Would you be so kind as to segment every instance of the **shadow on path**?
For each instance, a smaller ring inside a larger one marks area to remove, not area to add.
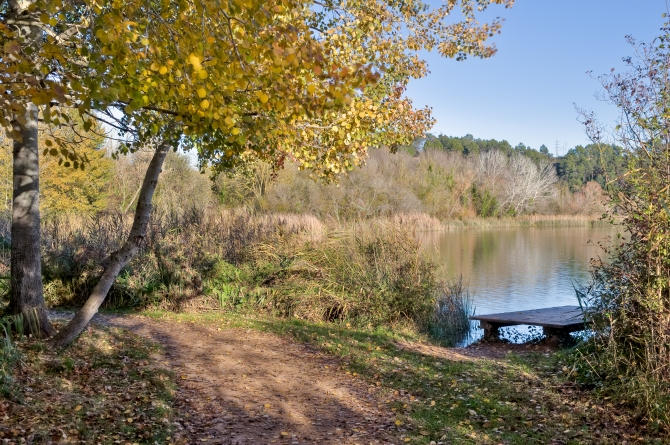
[[[150,337],[163,345],[166,356],[161,359],[177,374],[178,392],[175,402],[184,416],[181,423],[183,436],[188,438],[189,443],[239,445],[330,443],[339,444],[383,444],[400,443],[393,435],[393,419],[378,410],[377,389],[341,371],[337,360],[308,347],[274,335],[251,330],[214,328],[195,324],[153,320],[145,317],[97,315],[94,321],[128,329],[141,335]]]

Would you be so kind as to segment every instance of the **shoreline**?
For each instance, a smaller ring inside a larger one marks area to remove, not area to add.
[[[495,228],[537,227],[603,227],[612,226],[607,220],[601,220],[600,216],[575,216],[531,215],[508,218],[487,218],[463,220],[449,220],[442,223],[447,229]]]
[[[368,225],[377,223],[390,224],[409,227],[420,232],[443,231],[472,229],[535,227],[606,227],[611,226],[608,220],[602,220],[600,215],[592,215],[588,216],[580,215],[528,215],[516,217],[484,218],[441,220],[423,213],[399,214],[388,217],[339,223],[340,228],[353,227],[360,225]]]

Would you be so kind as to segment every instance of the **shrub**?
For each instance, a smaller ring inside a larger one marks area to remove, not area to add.
[[[366,326],[381,326],[408,325],[449,343],[454,343],[456,334],[469,330],[467,293],[461,284],[445,283],[438,279],[435,265],[422,255],[417,237],[403,225],[377,223],[355,228],[349,233],[336,232],[323,242],[294,243],[290,239],[280,243],[266,243],[259,247],[254,262],[256,269],[265,271],[263,284],[273,284],[265,304],[278,315],[298,317],[314,321],[331,321]]]
[[[145,307],[150,305],[176,309],[201,296],[209,280],[215,280],[224,264],[238,265],[244,263],[247,249],[255,243],[271,235],[286,236],[298,235],[316,239],[321,236],[322,226],[315,218],[288,215],[254,216],[244,211],[211,211],[195,209],[184,213],[170,212],[154,213],[145,243],[140,252],[123,271],[111,290],[104,307]],[[89,295],[102,271],[106,256],[119,246],[130,225],[130,217],[114,213],[91,216],[64,215],[46,222],[43,230],[45,293],[47,303],[53,306],[80,306]]]
[[[632,71],[601,78],[609,100],[622,109],[624,125],[617,126],[616,135],[626,154],[627,171],[618,178],[609,178],[607,193],[615,206],[610,216],[621,218],[622,229],[628,233],[609,247],[609,262],[595,261],[590,284],[579,291],[587,319],[595,332],[591,340],[576,352],[575,363],[580,381],[596,386],[630,407],[640,419],[670,429],[670,214],[668,192],[670,184],[670,106],[667,99],[670,92],[670,49],[666,45],[670,34],[665,34],[652,45],[641,45],[637,48],[640,61],[628,60]],[[590,114],[584,113],[586,127],[595,142],[600,142],[601,129]]]

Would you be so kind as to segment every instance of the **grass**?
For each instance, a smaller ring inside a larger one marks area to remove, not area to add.
[[[422,336],[406,331],[393,331],[385,328],[365,329],[348,327],[344,324],[307,322],[293,319],[263,318],[233,314],[211,313],[205,314],[156,312],[144,312],[148,316],[180,322],[190,322],[229,327],[250,328],[292,337],[341,358],[346,372],[381,388],[384,395],[379,404],[395,417],[398,433],[404,442],[415,444],[577,444],[666,443],[650,428],[636,426],[624,408],[579,388],[571,382],[565,354],[508,354],[505,359],[495,360],[460,357],[446,349],[430,347]]]
[[[16,342],[20,361],[13,369],[13,387],[0,404],[0,439],[10,443],[96,443],[107,444],[130,443],[165,443],[176,442],[173,429],[176,416],[172,404],[175,387],[172,374],[156,363],[155,356],[159,351],[158,345],[135,335],[116,329],[93,327],[87,329],[74,344],[58,355],[48,350],[41,342],[28,339]]]
[[[281,223],[247,214],[204,214],[197,218],[192,215],[166,218],[153,227],[145,247],[120,275],[106,300],[107,308],[135,307],[142,309],[152,308],[179,311],[191,309],[208,310],[225,309],[238,312],[300,318],[311,321],[336,321],[365,326],[408,324],[422,331],[429,331],[446,343],[468,329],[466,291],[462,286],[453,286],[441,278],[436,265],[421,252],[421,243],[410,228],[397,222],[362,225],[345,232],[331,231],[324,233],[316,231],[307,218]],[[45,263],[45,297],[50,307],[76,307],[82,305],[96,281],[102,260],[95,256],[110,246],[114,231],[102,229],[115,222],[112,218],[100,217],[85,225],[54,229],[50,237],[55,240]]]

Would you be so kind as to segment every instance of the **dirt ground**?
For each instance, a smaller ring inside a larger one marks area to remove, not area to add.
[[[189,323],[157,322],[145,317],[98,316],[97,322],[121,327],[154,339],[163,345],[166,356],[158,358],[176,373],[179,388],[175,403],[184,417],[178,426],[189,443],[204,443],[234,445],[295,444],[397,444],[402,442],[393,435],[393,418],[377,409],[382,397],[375,388],[342,371],[336,359],[305,346],[277,336],[250,330],[212,328]]]
[[[176,373],[179,390],[176,397],[176,407],[183,416],[177,426],[180,431],[180,438],[188,443],[232,445],[297,444],[356,444],[363,445],[399,444],[391,412],[381,412],[383,394],[379,394],[378,388],[344,372],[337,359],[309,347],[278,336],[253,330],[216,328],[197,324],[159,321],[140,316],[115,316],[97,314],[93,321],[97,323],[121,327],[163,344],[165,355],[156,359]],[[498,359],[512,351],[516,353],[535,352],[549,353],[553,350],[547,347],[493,343],[484,343],[465,348],[443,348],[427,344],[399,343],[397,347],[415,350],[426,355],[454,360],[471,360],[475,358]]]

